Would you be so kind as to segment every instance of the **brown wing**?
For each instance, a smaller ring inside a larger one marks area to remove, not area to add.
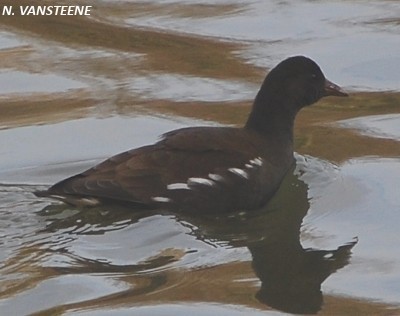
[[[49,194],[60,195],[68,195],[85,196],[134,202],[146,205],[154,204],[154,197],[166,197],[168,185],[179,183],[187,183],[189,178],[207,178],[209,174],[222,174],[230,168],[242,168],[251,159],[257,157],[257,144],[249,143],[248,138],[243,136],[243,130],[231,128],[202,127],[204,128],[189,128],[178,130],[165,134],[163,139],[154,145],[142,147],[119,154],[82,173],[61,181],[49,189]]]

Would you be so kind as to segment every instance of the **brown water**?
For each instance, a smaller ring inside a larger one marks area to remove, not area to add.
[[[194,1],[83,1],[79,4],[93,4],[91,17],[0,17],[0,315],[11,315],[234,315],[279,315],[292,312],[328,315],[400,315],[400,254],[398,250],[400,211],[399,181],[400,177],[400,41],[400,4],[396,1]],[[300,53],[310,56],[320,64],[328,78],[350,90],[352,97],[345,99],[331,98],[303,111],[296,121],[296,168],[287,178],[273,201],[263,209],[254,212],[214,218],[186,217],[176,214],[134,213],[130,210],[111,208],[82,211],[51,200],[35,198],[32,192],[80,171],[118,152],[155,141],[158,135],[168,130],[188,125],[242,124],[266,70],[285,57]],[[4,1],[9,5],[31,4],[27,0]]]

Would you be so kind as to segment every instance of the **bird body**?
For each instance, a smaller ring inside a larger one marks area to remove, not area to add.
[[[84,172],[62,181],[51,187],[48,192],[61,197],[73,204],[79,204],[79,198],[85,204],[96,204],[102,200],[128,202],[147,208],[165,207],[193,211],[200,208],[209,211],[227,212],[236,208],[254,208],[258,206],[274,192],[293,161],[293,153],[288,147],[280,146],[285,152],[268,150],[275,147],[273,143],[252,130],[220,127],[194,127],[176,130],[168,133],[156,144],[135,149],[119,154]]]
[[[342,90],[325,78],[317,64],[310,59],[302,56],[296,56],[283,61],[268,74],[255,99],[252,110],[244,127],[192,127],[175,130],[164,134],[159,142],[119,154],[82,173],[60,181],[46,191],[38,192],[38,196],[52,196],[73,204],[94,205],[106,202],[129,203],[135,208],[150,209],[161,208],[187,212],[220,213],[258,208],[264,204],[273,196],[293,162],[293,125],[296,114],[303,107],[311,104],[328,95],[346,96]]]

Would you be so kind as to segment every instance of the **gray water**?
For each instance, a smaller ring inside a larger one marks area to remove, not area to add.
[[[397,1],[94,1],[87,0],[94,8],[91,18],[53,18],[50,30],[48,20],[28,17],[0,19],[0,309],[3,315],[51,314],[82,315],[278,315],[292,312],[325,315],[400,315],[400,235],[397,228],[400,218],[400,199],[398,185],[400,177],[400,129],[399,102],[400,62],[399,27],[400,5]],[[256,212],[211,218],[141,212],[110,207],[83,211],[48,199],[35,197],[32,192],[86,169],[116,153],[156,141],[159,135],[171,129],[193,125],[243,124],[253,98],[266,71],[284,58],[296,54],[308,55],[319,63],[327,77],[351,92],[348,99],[328,99],[301,113],[296,126],[296,165],[271,203]]]

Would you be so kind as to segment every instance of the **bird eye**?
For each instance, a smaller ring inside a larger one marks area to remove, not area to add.
[[[316,79],[317,79],[317,76],[314,72],[312,75],[311,73],[311,78]]]

